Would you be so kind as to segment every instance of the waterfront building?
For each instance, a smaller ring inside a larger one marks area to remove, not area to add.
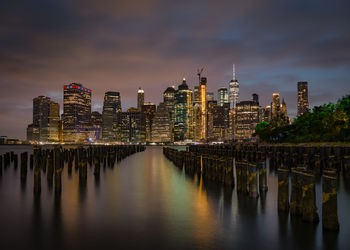
[[[237,103],[238,103],[239,99],[239,83],[237,79],[236,80],[235,66],[233,63],[233,77],[231,81],[229,83],[229,96],[230,108],[235,108]]]
[[[269,105],[267,106],[266,106],[264,110],[263,121],[268,122],[272,121],[271,120],[271,106]]]
[[[179,85],[177,90],[175,94],[174,117],[174,141],[182,141],[186,139],[189,140],[193,139],[193,91],[189,89],[184,77],[182,84]]]
[[[103,127],[103,115],[100,113],[96,111],[95,111],[91,113],[91,124],[90,135],[89,137],[91,142],[95,142],[100,140],[102,139]]]
[[[121,137],[121,141],[125,143],[141,143],[145,142],[145,137],[144,130],[142,127],[143,120],[143,116],[141,112],[139,112],[137,108],[129,108],[127,112],[121,112],[120,115]]]
[[[137,107],[140,112],[141,110],[141,108],[144,103],[144,90],[141,89],[141,87],[139,87],[137,97]]]
[[[217,105],[217,101],[208,101],[207,122],[207,126],[208,130],[207,137],[208,141],[224,141],[225,139],[225,111],[223,106],[219,106]]]
[[[169,130],[170,130],[171,137],[171,141],[174,141],[173,131],[174,129],[174,111],[175,97],[175,93],[176,91],[174,87],[169,87],[164,91],[163,96],[163,101],[169,114],[170,124]]]
[[[201,102],[199,101],[200,99],[200,88],[199,86],[195,86],[194,89],[193,94],[194,92],[194,94],[193,100],[194,104]]]
[[[199,100],[201,111],[201,125],[200,140],[206,140],[207,138],[207,120],[206,122],[207,114],[207,102],[206,98],[207,96],[206,92],[207,86],[206,87],[207,82],[207,78],[205,77],[201,77],[200,84]]]
[[[273,96],[271,106],[271,120],[277,120],[279,116],[280,112],[280,97],[279,93],[273,93]]]
[[[49,108],[48,121],[48,141],[51,142],[58,142],[59,140],[59,130],[60,112],[59,103],[58,103],[51,101],[50,104]]]
[[[282,103],[280,105],[280,117],[281,119],[286,121],[288,120],[287,111],[287,107],[285,102],[283,98],[282,101]]]
[[[220,87],[218,90],[218,105],[220,106],[224,106],[225,103],[229,103],[228,96],[228,92],[227,87]]]
[[[157,110],[155,114],[153,119],[152,132],[152,142],[159,143],[167,143],[172,141],[172,137],[170,127],[171,129],[171,123],[170,114],[168,110],[167,105],[164,103],[160,103],[157,108]]]
[[[141,112],[143,116],[142,125],[143,130],[144,128],[145,137],[145,141],[147,142],[151,142],[152,140],[152,127],[155,111],[156,113],[156,105],[155,105],[152,103],[148,102],[141,106]]]
[[[89,132],[91,124],[91,99],[92,91],[81,84],[77,83],[72,83],[68,85],[64,85],[64,98],[63,103],[64,103],[62,119],[63,121],[63,138],[64,142],[87,142],[88,140]]]
[[[104,141],[109,142],[116,141],[120,140],[119,135],[120,135],[119,126],[119,122],[120,112],[122,111],[120,94],[121,93],[112,91],[109,91],[105,93],[104,100],[102,116],[102,137]]]
[[[59,140],[59,132],[58,134],[60,116],[59,115],[59,104],[52,101],[49,97],[43,96],[39,96],[33,99],[33,123],[28,125],[27,130],[27,141],[46,142],[55,142]]]
[[[254,93],[252,95],[252,101],[255,101],[259,106],[259,98],[258,94]]]
[[[308,82],[304,81],[300,81],[297,86],[298,90],[298,98],[297,111],[297,115],[299,116],[303,114],[309,110],[308,93]]]
[[[257,102],[250,100],[252,101],[242,101],[238,103],[237,102],[236,111],[236,121],[235,140],[240,141],[247,141],[252,139],[252,135],[255,131],[256,125],[260,122],[259,117],[259,112],[260,108]]]
[[[207,102],[215,100],[214,99],[214,93],[212,92],[207,92],[206,96],[206,100]]]

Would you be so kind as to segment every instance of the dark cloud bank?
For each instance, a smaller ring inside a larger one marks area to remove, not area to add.
[[[73,81],[80,82],[93,90],[93,107],[101,112],[103,93],[108,90],[121,91],[123,107],[135,106],[137,87],[142,86],[145,90],[147,101],[160,102],[162,92],[168,85],[179,84],[182,77],[186,77],[191,87],[197,84],[196,69],[204,65],[209,90],[216,92],[217,88],[228,83],[231,77],[232,62],[236,63],[238,80],[241,84],[241,100],[248,99],[253,92],[259,93],[262,105],[270,103],[272,92],[278,91],[286,99],[289,115],[294,116],[296,108],[296,81],[309,80],[310,103],[316,105],[333,101],[350,92],[350,28],[349,1],[324,1],[320,0],[302,1],[263,1],[259,0],[237,1],[167,1],[161,0],[141,1],[83,0],[73,1],[63,0],[59,1],[47,0],[28,1],[24,0],[1,1],[0,16],[0,134],[24,139],[26,126],[32,119],[32,99],[41,94],[50,96],[62,104],[62,85]]]

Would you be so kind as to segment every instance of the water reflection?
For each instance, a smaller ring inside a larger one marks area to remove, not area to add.
[[[253,198],[245,193],[237,193],[236,188],[229,187],[204,179],[197,173],[187,174],[177,168],[163,156],[161,147],[149,147],[145,152],[139,153],[119,162],[114,168],[103,168],[102,163],[100,175],[95,174],[95,164],[80,171],[78,165],[75,171],[69,171],[68,161],[64,167],[68,169],[62,172],[62,192],[52,192],[53,183],[43,181],[41,191],[33,194],[32,188],[23,189],[20,174],[14,174],[13,166],[8,167],[0,179],[0,219],[0,241],[9,247],[14,238],[8,235],[31,235],[25,241],[16,243],[23,248],[48,249],[52,247],[72,249],[105,249],[109,247],[127,249],[133,248],[174,249],[288,249],[343,249],[347,247],[350,239],[350,218],[347,212],[350,208],[349,189],[340,177],[339,200],[343,201],[338,215],[342,225],[339,235],[322,231],[322,225],[305,224],[300,220],[290,220],[289,214],[277,212],[277,194],[278,186],[276,172],[266,167],[267,184],[269,188],[267,192],[262,192],[259,185],[259,198]],[[318,210],[321,217],[322,199],[322,183],[316,184],[317,202]],[[33,187],[35,168],[33,172],[28,172],[26,186]],[[49,164],[45,174],[40,172],[46,180],[49,172]],[[257,166],[258,174],[261,169]]]

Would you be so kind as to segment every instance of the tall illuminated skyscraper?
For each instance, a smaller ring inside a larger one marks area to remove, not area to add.
[[[137,107],[140,112],[141,110],[141,108],[144,103],[144,90],[141,89],[141,87],[139,87],[137,97]]]
[[[83,142],[88,141],[89,132],[91,121],[91,100],[92,90],[85,88],[82,84],[76,83],[72,83],[68,85],[64,85],[64,92],[63,127],[63,138],[64,142]]]
[[[207,82],[207,78],[205,77],[201,77],[200,85],[199,100],[201,107],[201,125],[200,140],[206,140],[207,136],[207,99],[206,101],[207,95],[206,91],[207,89],[207,85],[206,87]]]
[[[59,103],[58,103],[51,101],[50,104],[48,120],[48,141],[53,142],[58,142],[59,140],[59,130],[60,112]]]
[[[300,81],[302,82],[298,82],[298,100],[297,111],[297,115],[299,116],[305,113],[309,109],[308,94],[308,82],[304,81]]]
[[[174,113],[175,95],[175,91],[174,87],[169,87],[164,91],[163,96],[163,104],[165,105],[166,109],[169,114],[169,120],[170,123],[169,128],[171,137],[171,141],[175,140],[174,139],[173,135],[174,125]],[[162,110],[163,106],[160,107],[160,112],[162,112]]]
[[[235,64],[233,64],[233,78],[229,83],[229,97],[230,107],[232,108],[236,108],[236,104],[238,103],[239,99],[239,83],[236,78],[235,68]]]
[[[175,94],[174,119],[174,137],[175,141],[182,141],[188,139],[193,139],[193,92],[189,89],[185,79],[183,79],[182,85],[179,85],[178,89]]]
[[[171,132],[170,128],[171,124],[170,119],[170,115],[166,106],[165,103],[160,103],[157,108],[157,110],[154,117],[152,127],[152,142],[162,143],[171,142],[172,140]]]
[[[49,97],[43,96],[39,96],[33,99],[33,123],[28,126],[27,131],[27,140],[31,141],[42,142],[54,142],[59,140],[59,121],[60,117],[59,112],[59,104],[52,101]]]
[[[155,105],[152,103],[148,102],[141,106],[142,120],[142,127],[144,130],[145,138],[146,142],[151,142],[152,138],[152,127],[153,123],[154,115],[156,111],[156,105]]]
[[[104,141],[110,141],[108,142],[120,140],[121,139],[117,137],[120,132],[118,133],[118,127],[120,112],[122,111],[121,107],[121,103],[120,94],[119,92],[109,91],[105,93],[104,100],[102,116],[102,137]]]
[[[224,106],[224,103],[228,103],[229,102],[228,99],[228,92],[227,87],[220,87],[218,90],[218,105],[220,106]]]
[[[280,110],[280,97],[279,93],[273,93],[273,97],[272,101],[271,110],[272,120],[276,120],[279,116]]]

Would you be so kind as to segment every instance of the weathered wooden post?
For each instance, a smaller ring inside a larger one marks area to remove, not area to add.
[[[18,155],[16,154],[13,155],[14,168],[17,169],[18,165]],[[12,151],[11,153],[13,153]]]
[[[302,190],[300,180],[299,173],[296,168],[292,168],[291,177],[291,191],[290,208],[290,212],[291,216],[298,216],[302,215],[301,204]]]
[[[2,176],[3,160],[3,157],[4,156],[0,155],[0,176]]]
[[[40,157],[39,159],[40,153],[40,149],[36,147],[34,147],[33,150],[33,155],[32,160],[33,158],[34,177],[34,183],[33,190],[35,194],[39,194],[41,191],[41,176],[40,161]]]
[[[310,171],[302,171],[304,172],[300,172],[301,181],[302,195],[302,220],[307,222],[314,223],[318,223],[319,221],[319,217],[317,212],[316,201],[315,181],[315,177],[313,173]]]
[[[22,154],[21,152],[21,166],[20,173],[21,179],[26,179],[27,173],[28,158],[28,154],[27,152],[23,152]]]
[[[345,155],[343,158],[343,175],[346,180],[350,180],[350,155]]]
[[[51,149],[48,153],[47,164],[47,174],[46,172],[47,181],[50,191],[53,185],[54,166],[54,153]]]
[[[252,163],[248,163],[248,167],[249,179],[248,177],[249,183],[249,196],[252,198],[258,198],[259,194],[258,193],[257,173],[256,164]]]
[[[55,173],[54,171],[55,183],[55,193],[61,193],[62,188],[61,179],[62,170],[61,165],[60,150],[57,148],[53,150],[54,160],[54,167]]]
[[[335,170],[325,170],[323,174],[323,182],[322,186],[323,190],[322,209],[322,221],[323,229],[328,230],[334,231],[338,231],[339,230],[339,226],[337,208],[337,174]]]
[[[33,154],[30,154],[30,168],[32,171],[33,167]]]
[[[288,212],[289,208],[289,170],[285,168],[278,168],[278,211]]]

